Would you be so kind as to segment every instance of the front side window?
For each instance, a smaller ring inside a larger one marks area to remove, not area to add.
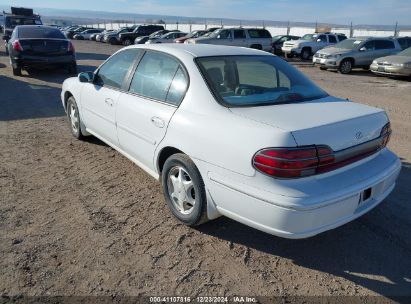
[[[114,88],[119,89],[121,88],[125,77],[127,73],[132,66],[136,58],[141,51],[142,50],[136,49],[128,49],[118,53],[114,55],[105,62],[98,71],[95,80],[95,84],[101,86],[106,86]]]
[[[180,103],[182,97],[185,93],[187,83],[185,75],[182,72],[179,62],[175,59],[162,53],[152,52],[147,52],[139,63],[131,83],[129,91],[143,96],[164,102],[172,103],[176,105]]]
[[[375,42],[373,41],[369,41],[365,43],[361,49],[367,51],[373,51],[375,48]]]
[[[201,71],[205,77],[209,86],[212,90],[220,102],[228,106],[245,106],[266,105],[301,102],[321,98],[329,95],[313,83],[300,72],[284,61],[274,56],[217,56],[213,57],[204,57],[196,59]]]
[[[217,39],[231,39],[231,30],[222,30],[218,32]]]
[[[327,37],[324,35],[320,35],[318,38],[319,41],[320,39],[320,42],[327,42]]]

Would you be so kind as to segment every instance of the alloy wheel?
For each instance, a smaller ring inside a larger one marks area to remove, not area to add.
[[[168,194],[176,210],[182,214],[187,215],[193,211],[196,204],[196,195],[193,181],[187,171],[181,166],[175,166],[169,170],[167,180],[167,184]]]

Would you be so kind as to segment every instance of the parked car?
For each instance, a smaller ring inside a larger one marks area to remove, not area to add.
[[[344,34],[324,33],[317,33],[315,34],[308,34],[304,35],[301,39],[297,40],[290,41],[284,42],[282,49],[283,52],[287,58],[298,56],[303,60],[307,60],[314,54],[319,50],[347,39],[347,38]]]
[[[73,28],[66,31],[63,33],[68,37],[66,38],[73,39],[74,35],[78,34],[88,29],[88,28],[81,26],[79,27]]]
[[[402,49],[403,50],[404,50],[411,47],[411,37],[397,37],[399,38],[395,38],[398,42],[400,45]]]
[[[292,40],[297,40],[301,38],[299,36],[285,35],[277,35],[272,38],[272,43],[273,53],[276,54],[282,54],[282,50],[283,44],[284,42]]]
[[[91,35],[95,34],[100,33],[104,30],[101,29],[89,29],[74,35],[73,38],[77,40],[90,40]]]
[[[152,38],[148,40],[145,44],[150,44],[169,43],[174,43],[174,40],[178,38],[183,37],[187,35],[187,33],[177,31],[175,32],[170,32],[161,36],[157,38]]]
[[[270,32],[264,29],[250,28],[225,28],[216,30],[206,37],[203,36],[198,38],[186,40],[185,43],[194,44],[211,44],[220,45],[237,46],[253,48],[266,51],[271,51],[272,47],[272,38]]]
[[[103,32],[95,34],[95,38],[94,40],[98,42],[103,42],[104,35],[114,32],[114,30],[104,30]],[[92,39],[93,35],[89,38]]]
[[[120,38],[120,34],[125,33],[132,31],[132,28],[127,27],[123,27],[116,31],[109,32],[104,35],[102,39],[102,42],[108,43],[112,45],[120,44],[121,43]]]
[[[175,39],[174,43],[184,43],[187,39],[191,39],[198,38],[202,36],[208,32],[205,30],[195,30],[197,31],[193,31],[182,37]]]
[[[22,69],[26,69],[32,67],[57,66],[65,66],[71,74],[77,74],[77,67],[74,47],[70,40],[68,40],[60,30],[53,27],[30,25],[24,26],[17,26],[14,30],[7,45],[13,72],[13,75],[20,76]]]
[[[142,36],[138,37],[134,40],[134,44],[145,44],[149,39],[161,37],[163,35],[172,31],[180,31],[178,30],[160,30],[155,32],[150,35],[146,36]]]
[[[347,74],[351,72],[353,68],[361,68],[368,69],[373,61],[376,58],[397,53],[401,50],[399,43],[395,39],[389,38],[363,37],[359,37],[357,38],[353,38],[347,39],[331,47],[326,48],[316,52],[313,58],[313,63],[320,66],[321,69],[338,69],[343,74]]]
[[[160,30],[164,30],[164,27],[161,25],[141,25],[137,27],[131,32],[129,32],[121,33],[119,38],[121,43],[126,46],[133,44],[133,43],[137,37],[143,36],[147,36],[155,32]]]
[[[395,55],[388,56],[375,59],[370,66],[370,70],[374,73],[379,75],[390,76],[402,76],[411,77],[411,46]]]
[[[384,110],[330,96],[295,68],[277,56],[252,49],[211,45],[136,45],[119,50],[101,65],[95,72],[81,73],[78,77],[65,80],[62,87],[62,103],[69,119],[71,132],[77,138],[92,134],[123,154],[161,182],[166,201],[173,215],[184,224],[194,226],[223,215],[268,233],[288,238],[305,238],[340,226],[361,216],[381,203],[394,188],[401,166],[399,158],[386,147],[391,133],[390,122]]]

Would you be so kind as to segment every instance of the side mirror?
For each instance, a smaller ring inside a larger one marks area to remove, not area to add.
[[[91,83],[93,81],[94,77],[94,73],[92,72],[82,72],[78,74],[78,78],[81,83]]]
[[[358,50],[361,52],[365,52],[367,49],[364,47],[362,47]]]
[[[219,35],[215,38],[220,39],[221,39],[221,35]]]
[[[317,39],[317,42],[321,42],[321,39]]]
[[[3,35],[2,38],[3,40],[8,41],[10,38],[10,36],[8,35]]]

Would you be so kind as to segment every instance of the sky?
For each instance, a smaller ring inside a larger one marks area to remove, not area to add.
[[[28,0],[0,0],[0,5],[50,8],[91,10],[145,14],[154,14],[174,16],[226,18],[256,20],[293,21],[345,24],[352,22],[356,24],[375,24],[388,25],[397,23],[404,25],[411,25],[411,0],[278,0],[149,0]]]

